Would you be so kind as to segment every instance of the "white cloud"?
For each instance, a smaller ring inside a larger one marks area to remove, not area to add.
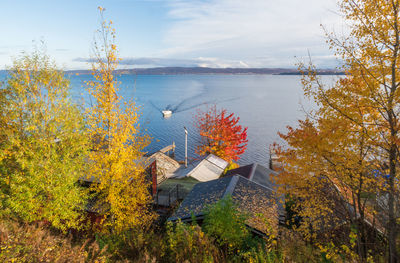
[[[174,21],[172,25],[165,33],[164,40],[168,48],[159,52],[158,57],[184,58],[215,57],[228,66],[238,65],[244,67],[267,67],[292,66],[296,61],[295,56],[306,56],[308,51],[317,56],[321,64],[332,64],[333,60],[326,45],[323,32],[320,26],[321,23],[330,27],[341,23],[341,18],[335,13],[336,7],[336,0],[200,0],[190,1],[180,0],[172,0],[169,5],[170,9],[169,16]]]
[[[147,67],[202,67],[221,68],[232,67],[239,68],[239,67],[246,68],[250,67],[242,61],[229,60],[216,58],[208,58],[202,57],[191,59],[160,58],[148,57],[132,58],[128,57],[121,60],[119,64],[121,68],[133,66],[134,68]],[[85,58],[79,57],[74,59],[73,58],[73,62],[79,62],[90,63],[95,60],[91,58]]]

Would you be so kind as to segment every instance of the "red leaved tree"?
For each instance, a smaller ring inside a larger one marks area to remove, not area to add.
[[[229,113],[224,109],[218,109],[215,105],[210,107],[205,111],[199,111],[195,117],[196,125],[200,133],[201,141],[197,148],[196,153],[200,155],[203,155],[211,153],[231,163],[238,160],[240,155],[243,154],[246,149],[248,140],[247,139],[247,127],[243,127],[238,124],[240,117],[235,117],[233,113]]]

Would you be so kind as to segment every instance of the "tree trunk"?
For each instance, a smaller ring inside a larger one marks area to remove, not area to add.
[[[362,207],[361,193],[358,190],[357,195],[357,205],[358,209],[359,217],[357,220],[358,234],[357,232],[358,238],[358,244],[359,248],[358,248],[360,260],[365,263],[367,258],[366,239],[366,234],[364,220],[364,210]],[[361,184],[362,186],[362,181],[360,178],[360,186]],[[360,187],[362,190],[361,185]]]
[[[388,204],[389,209],[388,214],[389,219],[388,222],[388,232],[389,254],[389,262],[394,263],[398,262],[397,250],[396,246],[397,232],[397,228],[395,210],[395,197],[394,195],[395,191],[394,180],[396,173],[396,168],[395,164],[396,158],[396,149],[394,145],[390,148],[390,154],[389,158],[390,162],[390,176],[388,180],[389,188],[388,195],[389,193]]]

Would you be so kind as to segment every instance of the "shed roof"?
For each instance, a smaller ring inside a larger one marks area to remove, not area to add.
[[[228,170],[225,176],[232,176],[237,174],[242,176],[248,179],[251,178],[252,171],[254,164],[248,164],[250,165],[241,166],[235,169]]]
[[[223,197],[230,182],[232,178],[226,177],[221,179],[213,180],[208,182],[200,183],[196,184],[190,192],[183,201],[180,206],[171,217],[170,220],[183,219],[191,217],[192,214],[196,215],[202,215],[204,209],[208,205],[214,204]]]
[[[149,157],[147,158],[145,162],[145,166],[146,168],[150,165],[155,161],[156,162],[157,172],[158,175],[162,175],[166,177],[167,178],[172,177],[177,169],[179,169],[180,165],[178,162],[160,151],[153,154]]]
[[[187,174],[187,176],[191,176],[199,181],[204,182],[216,179],[220,177],[220,176],[228,165],[228,162],[212,154],[210,154],[197,165],[192,171]]]
[[[242,176],[252,181],[272,189],[275,189],[276,185],[274,183],[271,179],[271,175],[276,177],[277,173],[276,172],[259,164],[255,163],[251,164],[234,169],[228,171],[225,176],[232,176],[237,174]]]
[[[191,221],[192,215],[199,218],[204,216],[205,210],[209,205],[213,205],[227,195],[231,195],[239,210],[250,215],[247,223],[249,226],[262,232],[266,231],[266,225],[262,218],[266,217],[273,218],[278,226],[279,215],[285,211],[278,211],[277,200],[273,190],[251,181],[239,175],[235,175],[198,184],[193,187],[192,191],[188,194],[174,214],[169,218],[170,222],[180,219],[183,221]]]

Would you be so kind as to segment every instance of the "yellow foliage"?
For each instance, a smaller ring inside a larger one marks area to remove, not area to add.
[[[77,185],[78,178],[84,173],[87,141],[83,117],[78,107],[68,97],[69,81],[64,75],[43,51],[37,50],[31,54],[24,54],[15,60],[8,76],[6,86],[0,90],[0,122],[4,121],[4,125],[0,125],[0,185],[1,207],[17,216],[26,222],[45,220],[54,226],[65,231],[71,227],[78,228],[83,205],[86,200],[85,191]]]
[[[111,23],[107,23],[102,17],[101,29],[96,32],[98,37],[94,44],[94,63],[92,63],[92,73],[95,80],[87,82],[89,94],[94,98],[94,105],[88,110],[90,134],[94,144],[89,156],[90,162],[90,174],[96,182],[91,187],[97,194],[98,204],[103,210],[107,219],[105,223],[118,231],[147,224],[151,217],[148,209],[151,199],[148,189],[149,183],[146,179],[142,162],[144,155],[143,149],[149,144],[150,140],[148,136],[141,133],[139,123],[139,108],[132,102],[124,102],[118,94],[118,83],[113,73],[117,68],[119,59],[117,55],[117,48],[115,44],[115,30],[111,27]],[[103,9],[99,9],[102,15]]]
[[[315,229],[337,225],[341,220],[356,227],[358,254],[364,259],[368,258],[366,245],[371,241],[360,241],[367,239],[365,220],[373,222],[378,229],[386,228],[391,262],[398,261],[396,242],[398,231],[398,199],[398,169],[400,162],[400,125],[398,117],[400,102],[400,63],[399,59],[400,45],[400,2],[380,0],[341,0],[339,9],[349,26],[349,35],[343,38],[327,32],[328,42],[331,48],[344,62],[343,69],[347,75],[338,79],[334,85],[325,85],[315,73],[316,69],[313,64],[300,66],[308,75],[303,78],[304,93],[319,106],[306,120],[300,121],[297,129],[290,128],[287,134],[280,135],[289,144],[288,149],[279,151],[284,168],[279,180],[283,187],[283,191],[301,199],[301,208],[297,207],[303,217],[311,219],[306,223],[312,224]],[[384,198],[387,204],[378,208],[389,218],[381,223],[374,208],[380,206],[378,201]],[[333,222],[332,216],[340,214],[340,209],[344,212],[337,222]],[[303,226],[306,232],[309,226]]]

